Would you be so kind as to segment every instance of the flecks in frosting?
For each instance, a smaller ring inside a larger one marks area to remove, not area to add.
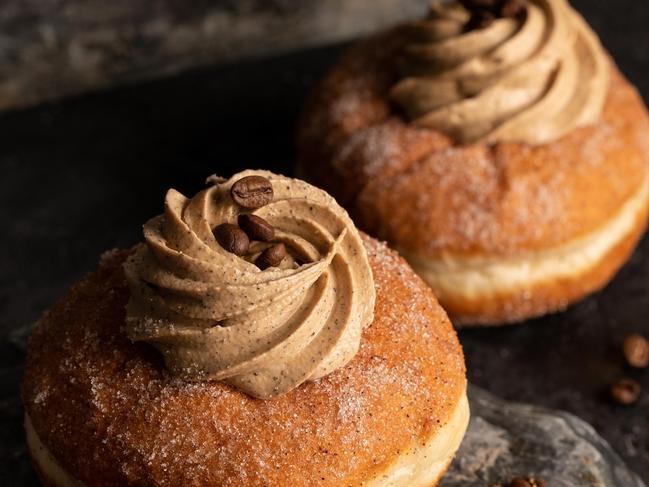
[[[580,15],[564,0],[525,0],[525,14],[511,18],[499,18],[485,28],[465,30],[471,14],[457,2],[436,2],[428,18],[410,25],[402,63],[402,79],[391,89],[391,97],[414,124],[434,128],[455,137],[461,144],[480,140],[525,142],[533,144],[544,143],[557,139],[577,128],[596,122],[601,115],[608,87],[608,61],[598,39]]]
[[[266,398],[289,391],[305,381],[319,378],[345,365],[357,353],[362,329],[372,323],[375,297],[372,273],[360,235],[345,211],[326,193],[302,181],[279,176],[265,171],[244,171],[227,180],[210,177],[211,186],[189,199],[172,189],[167,192],[164,214],[149,220],[144,226],[145,241],[124,266],[132,294],[127,308],[126,331],[131,340],[148,342],[160,350],[170,371],[187,380],[222,380],[255,397]],[[221,247],[211,231],[222,222],[236,224],[240,213],[251,213],[232,201],[230,189],[234,182],[248,175],[260,175],[271,180],[274,193],[273,202],[252,212],[275,227],[274,243],[283,243],[289,253],[280,266],[261,271],[253,262],[271,243],[254,242],[247,255],[239,257]]]

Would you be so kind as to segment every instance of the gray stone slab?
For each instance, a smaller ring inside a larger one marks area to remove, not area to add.
[[[485,487],[493,483],[505,483],[515,477],[533,476],[544,480],[552,487],[646,487],[639,477],[629,470],[605,440],[600,437],[592,427],[572,414],[534,406],[504,401],[473,385],[469,392],[472,415],[468,431],[452,466],[442,482],[441,487]]]

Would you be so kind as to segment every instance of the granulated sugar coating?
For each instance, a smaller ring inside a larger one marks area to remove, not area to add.
[[[128,292],[120,265],[129,252],[113,253],[103,258],[99,270],[79,283],[40,321],[33,334],[22,391],[24,405],[40,438],[66,470],[88,485],[240,486],[285,485],[356,485],[370,473],[384,469],[395,456],[428,439],[447,422],[463,395],[466,387],[463,356],[452,326],[426,286],[395,253],[373,240],[364,237],[374,275],[377,294],[375,321],[364,333],[360,351],[349,365],[318,381],[304,384],[290,393],[267,401],[253,399],[219,382],[187,383],[169,377],[157,352],[148,346],[130,344],[121,331]]]
[[[397,109],[390,104],[388,94],[396,79],[399,46],[403,44],[406,30],[398,28],[367,40],[353,47],[315,90],[305,109],[298,136],[299,165],[301,174],[336,197],[349,211],[360,228],[398,248],[421,257],[437,258],[443,254],[460,255],[505,256],[535,251],[563,244],[597,230],[619,212],[625,203],[641,190],[647,170],[649,142],[649,124],[641,98],[611,62],[611,82],[604,112],[598,124],[575,130],[555,142],[533,146],[520,143],[480,143],[461,145],[434,129],[422,129],[408,123]]]

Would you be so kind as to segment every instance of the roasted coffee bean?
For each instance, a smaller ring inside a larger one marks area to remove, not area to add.
[[[498,15],[502,17],[506,17],[513,18],[517,17],[523,14],[525,10],[525,4],[520,0],[506,0],[501,2],[498,8]]]
[[[459,2],[466,10],[472,11],[478,9],[487,10],[496,8],[497,4],[497,0],[459,0]]]
[[[241,214],[238,218],[238,223],[242,230],[247,234],[250,239],[266,242],[272,241],[275,235],[275,228],[265,220],[257,215],[247,214]]]
[[[240,256],[244,255],[248,250],[250,242],[248,237],[244,231],[234,224],[225,223],[217,226],[213,232],[216,239],[221,246],[226,250]]]
[[[630,366],[636,368],[645,368],[649,366],[649,340],[638,334],[634,334],[626,337],[623,344],[623,352],[625,359]]]
[[[515,478],[510,481],[507,485],[507,487],[548,487],[546,482],[540,479],[536,479],[533,477],[528,477],[524,478],[520,477],[519,478]],[[500,484],[493,484],[488,487],[504,487]]]
[[[532,486],[528,481],[527,479],[521,478],[515,478],[510,482],[509,487],[532,487]]]
[[[514,18],[523,14],[526,8],[523,0],[460,0],[460,2],[472,15],[472,20],[466,25],[471,25],[474,29],[486,27],[485,23],[489,22],[489,19],[493,20],[498,17],[505,17]]]
[[[641,391],[641,385],[635,380],[628,378],[623,378],[613,384],[610,389],[611,398],[619,405],[630,405],[634,403],[639,399]]]
[[[487,10],[475,10],[472,14],[468,22],[465,24],[464,29],[467,32],[474,30],[481,29],[488,27],[495,21],[496,17],[494,14]]]
[[[255,263],[261,270],[265,270],[269,267],[275,267],[279,265],[286,256],[286,249],[283,243],[279,243],[271,246],[264,250],[258,257],[255,262]]]
[[[240,206],[244,208],[251,209],[259,208],[268,204],[273,201],[273,190],[271,182],[267,178],[260,176],[247,176],[233,183],[231,190],[231,195],[234,201]]]

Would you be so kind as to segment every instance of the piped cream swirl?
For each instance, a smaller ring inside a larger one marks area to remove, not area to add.
[[[345,211],[326,193],[302,181],[279,176],[265,171],[244,171],[227,180],[211,178],[212,185],[190,199],[172,189],[167,192],[164,214],[149,220],[144,226],[144,242],[124,266],[132,294],[127,307],[126,330],[131,340],[148,342],[160,350],[170,371],[187,380],[222,380],[255,397],[266,398],[289,391],[305,381],[320,378],[341,367],[351,360],[358,350],[362,329],[372,323],[375,297],[372,273],[360,235]],[[222,249],[211,230],[221,223],[236,223],[241,210],[232,200],[229,189],[236,180],[249,175],[259,175],[271,180],[275,200],[253,212],[275,226],[275,241],[284,243],[289,254],[280,266],[262,271],[251,262],[267,244],[255,243],[247,256],[239,257]]]
[[[404,50],[402,78],[391,90],[391,96],[414,124],[434,128],[455,137],[461,144],[482,140],[495,141],[514,141],[538,144],[555,140],[575,129],[596,122],[600,117],[608,90],[609,74],[607,58],[597,37],[577,12],[564,0],[525,0],[525,14],[516,18],[499,18],[486,28],[464,31],[470,14],[456,2],[434,4],[428,19],[412,23]]]

